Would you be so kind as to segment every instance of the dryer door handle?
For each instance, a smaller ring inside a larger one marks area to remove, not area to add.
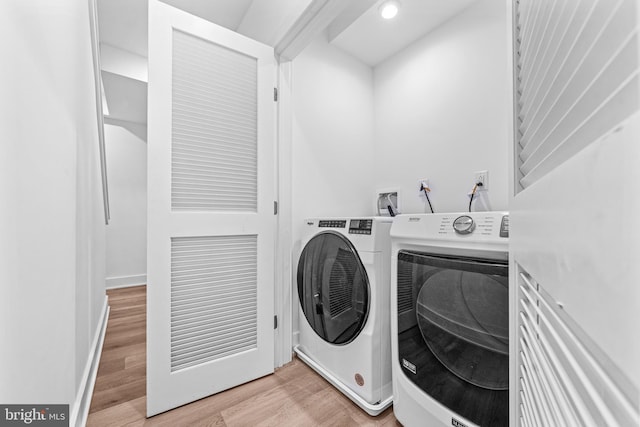
[[[316,310],[316,314],[321,315],[325,314],[324,313],[323,305],[322,302],[317,302],[315,306]]]

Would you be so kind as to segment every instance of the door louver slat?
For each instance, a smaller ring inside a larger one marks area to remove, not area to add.
[[[220,321],[224,321],[231,320],[247,308],[244,306],[237,306],[234,310],[230,310],[222,315],[206,314],[201,314],[190,317],[184,315],[175,319],[172,330],[179,331],[182,336],[193,331],[211,330],[211,326],[210,324],[212,320],[216,319]]]
[[[171,372],[255,348],[257,343],[257,235],[240,236],[190,237],[171,238]]]
[[[257,211],[257,67],[256,59],[174,29],[173,34],[172,113],[172,167],[171,208],[177,211]]]
[[[171,295],[178,301],[183,298],[197,297],[199,295],[207,295],[218,292],[218,289],[224,289],[232,284],[238,289],[254,285],[253,284],[253,278],[248,275],[241,275],[237,281],[232,277],[219,281],[217,279],[215,282],[209,281],[197,283],[198,286],[184,287],[181,289],[172,290]]]
[[[520,95],[525,94],[532,102],[526,102],[526,108],[524,108],[524,98],[520,97],[520,106],[522,110],[521,115],[524,117],[537,114],[537,110],[531,111],[532,106],[540,107],[539,100],[546,95],[543,89],[550,87],[550,82],[554,81],[556,75],[552,71],[558,69],[552,67],[564,59],[558,53],[563,40],[567,37],[567,32],[569,28],[561,25],[571,20],[576,9],[574,4],[566,2],[562,12],[557,15],[556,31],[550,33],[544,42],[548,47],[547,54],[541,57],[537,65],[540,70],[540,74],[528,81],[522,78],[518,82]]]
[[[540,37],[540,41],[534,62],[534,66],[527,70],[527,75],[522,78],[523,84],[523,91],[526,93],[532,93],[535,95],[536,91],[532,91],[531,86],[535,87],[538,82],[540,77],[544,70],[543,69],[542,64],[546,62],[546,59],[550,53],[550,47],[549,39],[546,40],[542,37]],[[560,19],[568,3],[555,1],[549,13],[547,25],[545,28],[545,33],[549,32],[549,33],[553,34],[558,30]]]
[[[636,425],[639,419],[638,411],[632,403],[638,401],[638,397],[625,394],[632,388],[619,385],[605,370],[609,362],[597,360],[594,355],[602,353],[589,348],[578,336],[572,325],[557,312],[556,304],[550,301],[542,288],[520,269],[518,277],[519,295],[518,343],[520,388],[520,420],[525,425],[559,425],[570,426],[599,425],[615,426]]]
[[[564,2],[547,2],[531,0],[516,2],[516,26],[514,59],[516,63],[516,135],[520,190],[531,185],[586,146],[612,132],[637,109],[640,102],[640,74],[638,70],[638,53],[637,2],[633,0],[587,0]]]
[[[224,321],[234,318],[246,308],[242,306],[238,306],[234,310],[230,310],[223,315],[207,314],[201,314],[192,317],[188,315],[176,316],[172,330],[180,330],[182,334],[186,334],[193,330],[201,331],[205,329],[210,329],[210,323],[212,319]]]
[[[244,271],[245,275],[234,272],[228,272],[221,274],[217,274],[215,282],[211,281],[207,281],[197,278],[196,279],[182,280],[175,284],[173,293],[178,294],[179,291],[188,290],[196,287],[199,289],[204,289],[214,285],[221,286],[226,286],[227,283],[232,282],[237,279],[241,280],[251,275],[255,274],[255,270],[250,270],[248,271]]]

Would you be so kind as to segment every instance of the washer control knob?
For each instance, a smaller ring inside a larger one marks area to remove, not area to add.
[[[453,223],[453,227],[456,233],[461,234],[469,234],[473,232],[475,228],[475,222],[470,216],[464,215],[455,219]]]

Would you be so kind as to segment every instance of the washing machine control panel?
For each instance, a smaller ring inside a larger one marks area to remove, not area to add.
[[[318,223],[318,227],[323,228],[345,228],[346,226],[346,220],[320,220]]]
[[[370,219],[351,219],[349,226],[349,234],[364,234],[369,235],[371,234],[373,221]]]

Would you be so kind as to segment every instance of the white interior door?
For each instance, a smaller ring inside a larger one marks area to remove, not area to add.
[[[271,373],[274,367],[273,297],[274,211],[274,134],[275,112],[273,97],[276,67],[272,48],[157,1],[151,0],[149,6],[148,166],[147,407],[147,416],[153,415]]]
[[[577,0],[554,2],[543,0],[514,0],[515,130],[514,175],[515,193],[510,208],[510,241],[514,315],[511,326],[512,381],[511,386],[511,425],[616,426],[640,424],[640,342],[637,338],[638,314],[640,310],[639,227],[635,217],[640,205],[636,195],[640,174],[637,162],[640,157],[640,92],[639,6],[637,0]]]

